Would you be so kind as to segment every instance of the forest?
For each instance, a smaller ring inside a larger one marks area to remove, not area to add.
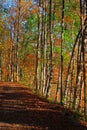
[[[17,82],[29,86],[29,88],[33,90],[33,92],[40,96],[45,98],[52,102],[62,105],[66,108],[72,110],[72,111],[80,114],[83,118],[83,119],[87,121],[87,44],[87,0],[0,0],[0,82]]]

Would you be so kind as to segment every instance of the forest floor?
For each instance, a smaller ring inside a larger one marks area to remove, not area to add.
[[[32,93],[32,91],[27,87],[23,85],[21,85],[17,83],[0,83],[0,130],[87,130],[86,122],[83,123],[75,121],[74,119],[70,118],[71,117],[71,113],[65,112],[65,110],[63,107],[56,104],[53,104],[48,102]]]

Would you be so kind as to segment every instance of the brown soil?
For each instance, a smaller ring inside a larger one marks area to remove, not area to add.
[[[86,123],[84,127],[80,122],[76,122],[76,121],[70,118],[69,114],[65,114],[64,109],[64,108],[55,104],[49,103],[48,102],[32,93],[32,92],[28,87],[21,85],[17,83],[11,84],[13,83],[0,83],[0,130],[87,130]]]

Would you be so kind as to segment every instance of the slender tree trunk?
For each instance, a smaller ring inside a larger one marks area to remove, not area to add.
[[[41,68],[40,70],[41,66],[40,68],[41,62],[40,64],[41,56],[41,49],[40,51],[41,47],[41,27],[42,29],[41,25],[41,21],[42,19],[40,10],[41,8],[41,4],[40,0],[38,0],[39,7],[38,8],[38,33],[37,42],[36,55],[36,70],[35,74],[36,72],[35,76],[36,74],[35,78],[36,82],[35,80],[36,86],[36,92],[39,93],[39,88],[41,87],[40,84],[41,80],[40,82],[41,76]]]
[[[0,82],[2,79],[2,51],[0,51]]]
[[[53,65],[52,61],[53,55],[53,49],[52,36],[52,0],[50,0],[49,3],[49,62],[48,71],[47,80],[46,93],[46,97],[49,97],[49,93],[51,86],[52,75],[53,69]]]
[[[61,36],[61,62],[60,67],[61,65],[60,70],[60,74],[61,72],[60,77],[60,102],[62,106],[63,91],[63,48],[64,34],[64,15],[65,3],[64,2],[66,1],[62,0],[62,18],[61,29],[62,27]]]
[[[19,62],[18,58],[19,52],[19,42],[20,28],[20,4],[21,0],[18,0],[18,4],[17,2],[18,6],[18,12],[17,25],[17,32],[16,45],[16,81],[19,81]]]

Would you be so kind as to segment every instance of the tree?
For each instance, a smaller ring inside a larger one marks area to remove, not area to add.
[[[36,77],[35,75],[36,83],[36,91],[40,91],[42,94],[43,95],[47,97],[49,96],[49,91],[51,87],[52,74],[53,70],[53,63],[52,65],[53,57],[53,41],[54,43],[53,38],[53,25],[54,27],[53,18],[54,13],[53,10],[54,12],[53,8],[54,10],[54,5],[53,1],[49,0],[48,2],[41,0],[43,1],[38,1],[39,5],[38,10],[38,37],[37,42],[36,59]]]
[[[19,0],[16,2],[15,0],[15,6],[13,6],[10,10],[9,8],[10,14],[10,21],[8,21],[9,27],[10,25],[11,39],[14,40],[14,45],[12,50],[14,51],[13,54],[14,59],[12,67],[12,72],[13,70],[12,74],[13,76],[11,77],[15,77],[11,80],[14,81],[19,81],[21,73],[21,68],[19,66],[20,62],[19,64],[19,53],[20,49],[19,49],[21,46],[20,42],[24,42],[22,41],[21,40],[23,35],[25,35],[24,28],[24,24],[27,20],[29,13],[29,9],[32,4],[32,1],[27,1],[27,2],[23,0]]]
[[[87,2],[85,0],[83,1],[81,0],[80,3],[80,13],[81,23],[80,30],[76,39],[76,41],[74,45],[72,54],[71,59],[69,66],[68,75],[66,84],[66,88],[65,92],[66,102],[64,103],[68,103],[67,106],[68,107],[72,108],[81,112],[82,113],[84,113],[85,117],[87,117],[87,113],[86,108],[87,106],[86,97],[87,99],[86,92],[87,94],[86,89],[87,88],[86,81],[87,83],[86,74],[86,62],[85,64],[86,60],[86,38],[87,32],[86,34],[87,29],[86,27],[87,21],[85,16],[87,15],[86,13],[87,9],[86,11]]]

